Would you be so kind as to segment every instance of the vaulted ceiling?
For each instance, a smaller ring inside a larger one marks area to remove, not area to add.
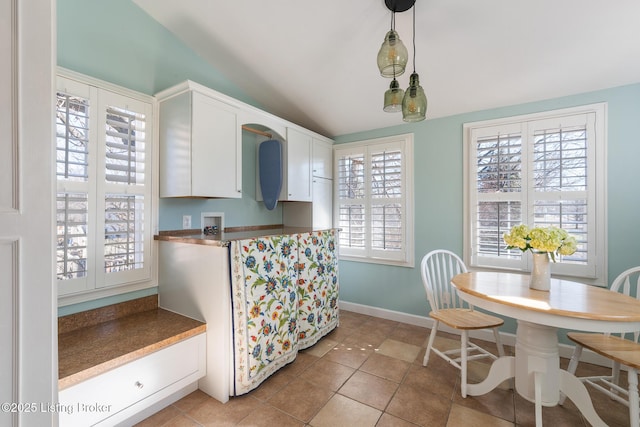
[[[293,0],[190,0],[178,2],[173,0],[133,0],[144,10],[270,112],[330,137],[404,123],[401,114],[382,112],[383,95],[391,80],[379,76],[375,56],[391,23],[391,14],[382,0],[333,0],[317,1]],[[416,68],[428,99],[427,119],[563,96],[640,82],[640,0],[416,0]],[[407,70],[398,80],[405,89],[412,69],[412,10],[396,14],[396,29],[411,54]]]

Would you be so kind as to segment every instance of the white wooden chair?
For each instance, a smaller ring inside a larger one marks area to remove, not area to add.
[[[436,250],[424,255],[421,264],[421,273],[431,310],[429,315],[434,321],[422,366],[427,366],[431,350],[461,371],[461,393],[464,398],[467,394],[467,361],[488,357],[497,360],[497,356],[473,343],[469,342],[468,334],[469,330],[486,329],[492,329],[494,335],[499,356],[504,356],[504,351],[499,334],[498,329],[503,323],[503,319],[473,310],[473,306],[465,303],[458,297],[457,292],[450,282],[456,274],[466,272],[466,267],[461,259],[455,253],[445,250]],[[440,322],[461,332],[461,345],[459,349],[453,349],[442,351],[433,346]]]
[[[640,330],[633,333],[621,334],[606,334],[570,332],[566,336],[577,345],[576,346],[568,367],[568,372],[575,374],[583,349],[586,348],[612,361],[612,369],[609,375],[582,377],[577,377],[583,382],[589,384],[597,390],[624,404],[629,407],[630,427],[640,427],[640,415],[638,387],[638,370],[640,370],[640,345],[639,340]],[[640,266],[623,271],[612,283],[610,290],[634,296],[640,300]],[[619,380],[621,365],[628,370],[628,389],[619,386]],[[562,395],[560,404],[566,398]]]

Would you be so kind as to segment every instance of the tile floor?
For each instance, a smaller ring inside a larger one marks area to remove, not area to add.
[[[433,354],[427,368],[422,365],[429,329],[342,310],[340,314],[340,326],[312,347],[299,353],[295,361],[282,369],[253,391],[222,404],[198,390],[139,423],[137,427],[160,426],[245,426],[380,427],[428,426],[433,427],[468,427],[535,426],[534,405],[509,389],[506,383],[484,396],[461,398],[459,386],[459,371]],[[572,403],[568,399],[564,405],[543,409],[544,426],[588,426]],[[628,426],[628,411],[626,407],[598,393],[591,392],[596,410],[609,426]],[[469,366],[469,382],[477,382],[486,376],[488,364],[477,361]],[[603,372],[603,368],[580,363],[581,375],[588,371]],[[439,346],[459,344],[439,334]],[[495,344],[475,341],[494,351]],[[561,363],[565,368],[568,360],[562,359]],[[297,403],[292,405],[293,395]]]

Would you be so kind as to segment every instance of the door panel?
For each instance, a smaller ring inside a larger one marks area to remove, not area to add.
[[[0,412],[0,426],[34,426],[57,425],[57,414],[44,410],[39,405],[54,404],[57,398],[57,343],[56,339],[53,236],[54,231],[53,202],[54,198],[53,143],[53,44],[56,40],[53,33],[54,3],[44,0],[0,0],[0,52],[4,53],[0,66],[0,97],[3,101],[0,108],[0,400],[10,405]]]

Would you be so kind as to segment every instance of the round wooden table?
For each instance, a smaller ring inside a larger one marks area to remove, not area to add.
[[[557,332],[558,328],[595,332],[627,332],[640,330],[640,301],[610,290],[566,280],[552,279],[550,291],[540,291],[529,289],[529,275],[500,272],[469,272],[456,275],[452,281],[462,299],[473,305],[498,314],[516,319],[517,325],[515,356],[504,356],[494,362],[486,379],[482,383],[468,385],[467,392],[471,395],[480,395],[491,391],[506,379],[515,378],[515,388],[519,394],[536,405],[536,426],[542,426],[542,406],[556,406],[562,393],[569,397],[593,426],[606,426],[594,410],[590,397],[584,384],[573,375],[564,370],[560,369]]]

